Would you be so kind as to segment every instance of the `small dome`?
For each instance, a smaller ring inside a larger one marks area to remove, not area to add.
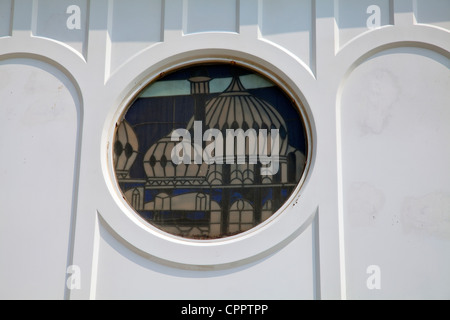
[[[197,150],[199,153],[194,153],[195,145],[191,143],[189,146],[190,158],[191,156],[190,164],[180,163],[182,164],[175,165],[172,160],[172,151],[179,142],[171,140],[172,132],[158,141],[149,148],[144,157],[143,161],[146,174],[150,180],[155,179],[161,184],[184,184],[183,178],[190,179],[189,184],[200,185],[205,183],[208,169],[208,165],[204,163],[195,165],[193,157],[197,154],[201,154],[201,150]]]

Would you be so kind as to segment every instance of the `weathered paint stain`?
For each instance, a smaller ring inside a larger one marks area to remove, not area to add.
[[[367,182],[354,182],[348,190],[348,214],[350,218],[355,224],[362,225],[370,225],[376,222],[385,202],[385,197],[382,191]]]
[[[396,102],[398,101],[401,89],[398,83],[397,77],[388,70],[382,69],[378,69],[369,76],[365,91],[363,94],[360,117],[360,129],[362,134],[380,134],[388,125],[390,117]]]
[[[450,194],[437,192],[438,193],[430,193],[423,196],[415,197],[408,197],[404,199],[401,218],[404,229],[409,232],[416,232],[428,235],[432,235],[441,238],[450,239]]]

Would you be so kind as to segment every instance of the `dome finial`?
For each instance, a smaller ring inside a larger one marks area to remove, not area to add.
[[[226,88],[224,92],[245,92],[246,90],[242,83],[240,79],[240,75],[237,71],[235,74],[232,70],[231,75],[232,73],[232,79],[230,85]]]

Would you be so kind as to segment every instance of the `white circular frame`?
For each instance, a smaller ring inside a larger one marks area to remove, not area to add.
[[[142,74],[146,80],[135,87],[121,103],[116,106],[110,117],[106,119],[102,143],[107,148],[102,148],[103,170],[106,182],[120,211],[104,213],[101,216],[105,225],[114,236],[132,250],[139,254],[162,263],[177,267],[188,268],[211,268],[215,269],[231,267],[257,259],[270,253],[291,240],[309,225],[314,215],[314,208],[308,205],[302,206],[299,200],[300,194],[304,189],[311,170],[314,157],[314,130],[310,109],[305,107],[305,102],[298,87],[294,90],[287,86],[285,78],[274,75],[282,73],[267,61],[263,64],[251,63],[239,58],[240,53],[232,57],[222,57],[218,55],[214,57],[202,57],[184,60],[154,70],[150,67],[147,73]],[[275,83],[290,97],[297,108],[304,124],[307,144],[306,164],[300,181],[288,199],[271,217],[250,229],[232,236],[215,239],[204,239],[200,240],[176,236],[159,229],[143,219],[129,204],[124,198],[117,181],[114,169],[112,147],[115,133],[115,129],[123,115],[145,87],[165,74],[182,68],[201,63],[229,63],[244,67],[264,76]]]

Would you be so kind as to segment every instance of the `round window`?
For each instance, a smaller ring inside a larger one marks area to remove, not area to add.
[[[130,206],[148,223],[168,233],[182,237],[198,239],[212,239],[235,235],[253,228],[273,215],[289,198],[303,175],[308,150],[305,125],[298,108],[289,96],[271,80],[249,69],[228,63],[193,65],[165,74],[145,87],[128,107],[119,120],[114,136],[113,159],[116,178],[120,189]]]

